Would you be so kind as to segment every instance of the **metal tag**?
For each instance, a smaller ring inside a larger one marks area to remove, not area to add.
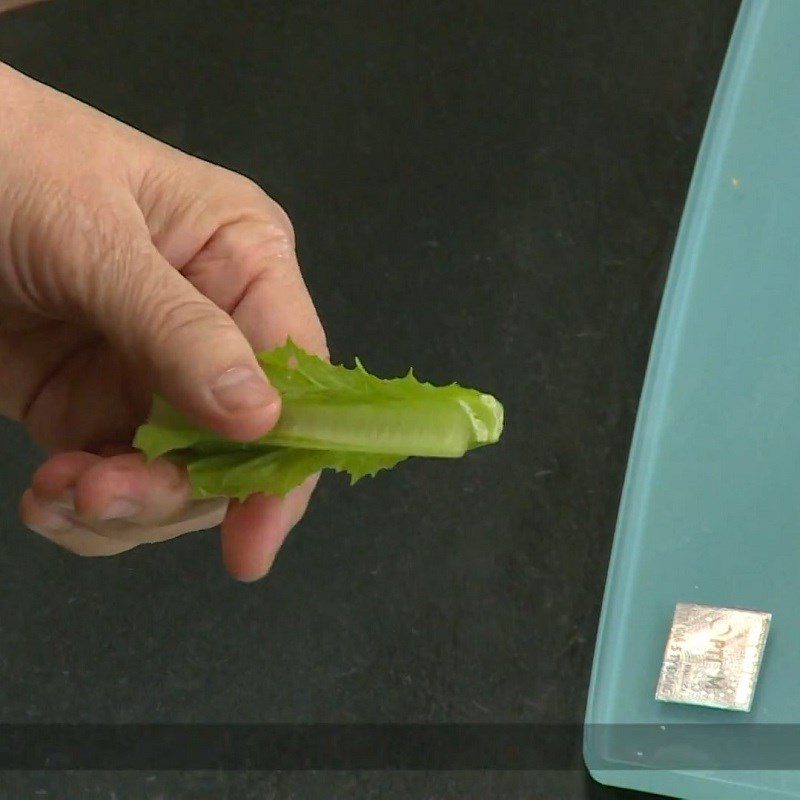
[[[750,711],[759,669],[771,619],[771,613],[682,603],[677,603],[656,692],[656,700],[712,707],[723,709]]]

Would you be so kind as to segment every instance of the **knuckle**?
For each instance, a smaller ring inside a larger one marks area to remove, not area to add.
[[[251,284],[260,281],[266,282],[273,286],[291,285],[298,280],[299,272],[293,242],[285,227],[271,222],[256,222],[249,225],[244,237],[237,243],[236,270]]]
[[[268,226],[275,240],[285,240],[293,249],[295,242],[295,231],[289,215],[281,205],[264,191],[255,181],[248,177],[237,173],[231,173],[233,182],[237,197],[250,205],[255,216],[262,224]]]
[[[278,236],[282,236],[290,242],[292,247],[294,247],[295,241],[295,233],[293,225],[288,214],[282,206],[275,200],[265,195],[267,201],[267,221]]]
[[[297,271],[293,240],[287,236],[285,230],[273,225],[262,225],[259,237],[255,242],[242,253],[243,266],[247,274],[269,273],[288,276],[294,276]]]

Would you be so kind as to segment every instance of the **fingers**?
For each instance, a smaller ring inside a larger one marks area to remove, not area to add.
[[[280,217],[269,216],[276,213],[265,196],[265,206],[260,216],[225,226],[218,230],[203,249],[184,270],[184,274],[204,293],[228,312],[256,350],[268,349],[284,344],[288,336],[311,352],[327,356],[325,335],[297,262],[290,225]]]
[[[132,238],[112,220],[100,228],[114,235],[96,235],[97,225],[84,226],[93,237],[88,247],[71,249],[62,288],[88,319],[140,370],[152,378],[158,390],[195,422],[232,439],[249,440],[266,433],[280,415],[280,399],[259,368],[253,350],[281,345],[289,336],[308,350],[327,357],[324,333],[297,264],[291,227],[280,209],[251,183],[219,170],[213,181],[209,170],[192,171],[187,165],[192,159],[179,159],[167,185],[160,179],[152,182],[148,203],[138,200],[151,237]],[[23,518],[35,529],[75,550],[104,550],[167,538],[221,521],[226,501],[198,505],[191,500],[185,476],[167,463],[146,464],[127,455],[93,460],[72,454],[72,461],[44,467],[22,506]],[[255,497],[230,509],[223,536],[224,558],[232,574],[250,580],[266,573],[284,537],[305,511],[313,481],[284,499]],[[112,546],[92,539],[92,534],[115,542]]]
[[[297,263],[294,233],[290,220],[281,207],[253,182],[242,176],[183,154],[162,154],[158,156],[137,192],[137,201],[144,215],[152,240],[168,262],[181,271],[198,290],[233,317],[254,348],[265,349],[283,344],[288,335],[311,352],[327,355],[324,333]]]
[[[286,215],[264,193],[250,194],[251,212],[249,216],[219,228],[199,253],[184,267],[184,273],[202,292],[228,311],[256,350],[269,349],[283,344],[289,336],[308,351],[327,358],[328,352],[324,332],[300,270],[295,253],[293,231]],[[244,581],[255,581],[267,574],[288,533],[303,516],[317,481],[316,476],[283,499],[261,495],[252,496],[243,503],[231,503],[222,526],[222,554],[224,563],[231,576]]]
[[[45,503],[38,499],[31,488],[24,492],[20,502],[20,514],[26,526],[58,545],[78,555],[87,556],[105,556],[119,554],[136,546],[135,542],[118,541],[99,535],[70,517],[66,502],[62,504]]]
[[[79,555],[102,556],[118,554],[144,543],[163,541],[191,531],[215,527],[223,521],[222,546],[224,563],[232,576],[243,581],[257,580],[267,573],[288,533],[302,517],[317,481],[316,475],[282,499],[262,495],[253,496],[243,503],[228,504],[224,499],[192,501],[186,475],[180,468],[166,461],[145,462],[141,454],[129,453],[104,458],[90,453],[64,453],[53,457],[38,470],[20,503],[20,515],[27,526],[51,541]]]
[[[84,302],[99,329],[138,366],[144,366],[166,398],[198,424],[236,440],[254,439],[267,432],[280,413],[280,398],[259,367],[248,341],[232,319],[164,260],[151,243],[121,247],[108,254],[100,271],[89,283]]]
[[[76,512],[83,518],[96,522],[124,520],[146,525],[159,525],[175,521],[184,512],[191,502],[191,490],[184,471],[174,464],[165,460],[160,460],[147,464],[140,454],[131,453],[102,459],[85,470],[76,482],[74,490]]]
[[[242,503],[231,503],[222,526],[222,549],[223,561],[229,574],[242,581],[255,581],[265,576],[271,567],[278,552],[290,530],[294,527],[303,515],[317,481],[316,475],[288,494],[284,499],[263,495],[254,495]]]
[[[41,0],[0,0],[0,13],[2,13],[35,4]]]
[[[282,504],[279,498],[265,495],[254,495],[241,503],[233,502],[229,508],[222,526],[222,557],[226,568],[233,577],[243,581],[254,581],[264,576],[271,566],[276,552],[283,539],[281,514]]]
[[[179,193],[189,191],[191,197],[210,197],[209,187],[216,179],[221,210],[227,207],[245,208],[247,212],[218,226],[208,235],[208,213],[200,213],[185,217],[179,224],[156,203],[146,203],[153,239],[167,256],[200,291],[229,313],[256,350],[269,349],[284,344],[288,336],[310,352],[328,358],[325,335],[297,262],[292,227],[284,212],[269,198],[249,181],[219,170],[206,174],[202,168],[197,172],[187,167],[179,186],[173,185],[172,190]],[[315,483],[315,478],[282,501],[274,497],[253,496],[244,503],[231,503],[222,528],[222,556],[227,569],[234,577],[248,581],[257,580],[268,572],[287,533],[302,517]],[[204,244],[194,256],[186,256],[193,249],[187,244],[191,239],[204,237]],[[199,174],[203,175],[204,192],[192,187]],[[193,203],[187,196],[186,206]]]
[[[224,515],[228,501],[221,499],[197,501],[192,500],[187,478],[180,468],[163,460],[147,464],[140,454],[130,453],[106,458],[86,453],[64,453],[52,458],[38,470],[20,505],[20,514],[26,525],[47,538],[74,552],[84,555],[109,555],[125,551],[139,544],[166,540],[188,532],[218,526]]]
[[[72,491],[79,477],[91,467],[103,461],[100,456],[84,452],[69,452],[59,454],[51,458],[38,469],[32,479],[32,488],[36,496],[43,500],[57,500],[68,491]]]

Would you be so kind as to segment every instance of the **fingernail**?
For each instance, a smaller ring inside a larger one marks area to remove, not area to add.
[[[276,403],[279,399],[279,394],[268,382],[262,373],[243,367],[236,367],[228,370],[219,376],[211,388],[215,398],[225,411],[231,413],[263,407]]]
[[[141,504],[129,498],[117,498],[100,514],[99,518],[103,520],[123,519],[133,516],[141,510]]]

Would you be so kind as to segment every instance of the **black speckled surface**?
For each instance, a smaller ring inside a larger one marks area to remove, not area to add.
[[[501,444],[456,463],[418,461],[349,490],[344,480],[325,479],[305,523],[291,536],[267,581],[240,586],[223,575],[213,531],[91,562],[62,553],[22,529],[14,508],[38,458],[18,429],[0,420],[0,721],[579,722],[582,718],[597,619],[630,435],[663,281],[702,129],[737,7],[732,0],[663,3],[593,2],[271,2],[61,0],[0,18],[0,59],[183,149],[251,175],[283,204],[296,223],[301,261],[338,360],[358,355],[378,373],[399,373],[412,364],[426,380],[459,380],[495,393],[506,405],[507,429]],[[581,773],[102,773],[0,773],[0,796],[62,798],[538,798],[627,798],[635,795],[595,786]]]

